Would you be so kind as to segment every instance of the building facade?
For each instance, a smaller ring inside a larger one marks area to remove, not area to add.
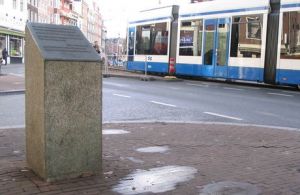
[[[53,7],[51,10],[51,0],[39,0],[38,5],[38,22],[41,23],[51,23],[51,16],[53,12]]]
[[[27,5],[28,17],[28,21],[31,22],[38,22],[38,9],[39,1],[37,0],[27,0]]]
[[[8,63],[24,63],[24,35],[25,27],[27,19],[27,2],[24,0],[0,0],[0,10],[2,10],[0,13],[0,56],[2,59],[2,51],[5,47],[9,56],[7,60]]]
[[[26,22],[34,22],[54,24],[71,25],[78,26],[86,37],[91,43],[91,44],[97,41],[100,46],[104,47],[105,38],[103,36],[104,26],[100,10],[95,1],[91,0],[0,0],[0,9],[4,10],[0,12],[0,58],[2,58],[2,51],[5,47],[9,56],[7,60],[8,63],[24,63],[24,46],[25,42],[24,39]]]
[[[82,27],[81,29],[83,33],[87,38],[88,35],[88,18],[89,8],[87,2],[83,1],[82,4]]]
[[[73,7],[72,0],[55,0],[54,14],[56,18],[55,20],[55,24],[72,25],[77,26],[78,15],[79,14],[73,11]]]

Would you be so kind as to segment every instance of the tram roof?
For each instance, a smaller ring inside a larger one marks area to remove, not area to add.
[[[295,10],[299,11],[300,9],[300,0],[281,0],[281,10],[282,12],[287,11],[295,11]]]
[[[164,21],[169,20],[173,18],[172,12],[173,8],[173,6],[167,6],[165,7],[160,7],[147,10],[144,10],[132,15],[129,19],[129,25],[139,24],[144,23],[149,23],[152,21]]]
[[[270,0],[253,0],[245,2],[244,0],[213,0],[215,1],[210,1],[197,3],[193,4],[188,4],[180,7],[179,13],[179,17],[181,18],[185,18],[201,16],[222,15],[242,14],[250,12],[259,12],[263,13],[268,12],[270,6],[269,1]]]

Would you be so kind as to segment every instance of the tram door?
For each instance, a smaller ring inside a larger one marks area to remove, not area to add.
[[[128,30],[128,61],[133,61],[134,59],[134,54],[135,44],[134,46],[135,40],[135,27],[130,27]]]
[[[228,18],[223,18],[219,19],[210,19],[205,21],[204,53],[203,62],[204,65],[203,74],[205,76],[223,78],[227,78],[228,72],[228,66],[229,44],[229,39],[230,19]]]

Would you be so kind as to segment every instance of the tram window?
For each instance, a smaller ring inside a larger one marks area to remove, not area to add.
[[[201,56],[202,43],[203,25],[203,21],[201,20],[194,20],[192,21],[185,21],[181,22],[180,33],[179,53],[180,56]]]
[[[248,58],[260,58],[261,56],[261,37],[263,26],[262,27],[263,21],[263,15],[248,15],[244,16],[239,16],[233,17],[233,20],[231,32],[231,46],[230,55],[231,57]]]
[[[136,54],[147,55],[167,55],[168,49],[168,32],[167,23],[158,23],[154,24],[141,26],[137,26],[136,37]]]
[[[215,30],[215,25],[206,25],[205,30],[205,40],[204,57],[204,64],[207,65],[212,65],[213,61],[213,48],[215,40],[214,37],[215,37],[215,33],[216,29]]]
[[[283,14],[283,25],[282,29],[281,46],[281,59],[300,59],[300,12],[287,12]]]

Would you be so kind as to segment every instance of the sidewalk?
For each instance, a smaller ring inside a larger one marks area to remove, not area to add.
[[[98,176],[85,177],[53,183],[45,183],[26,168],[24,138],[24,129],[8,129],[0,130],[0,195],[23,194],[98,194],[104,195],[117,194],[138,194],[143,192],[147,194],[154,192],[158,194],[192,195],[200,194],[204,195],[215,194],[254,194],[275,195],[300,194],[300,132],[256,127],[213,124],[135,123],[127,124],[103,124],[103,173]],[[118,134],[117,130],[123,130],[124,134]]]

